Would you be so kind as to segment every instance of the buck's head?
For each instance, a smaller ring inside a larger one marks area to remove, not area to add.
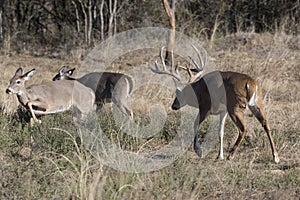
[[[173,110],[177,110],[186,105],[186,103],[183,92],[178,87],[176,90],[176,96],[171,107],[172,107]]]
[[[198,101],[197,96],[191,84],[187,84],[182,90],[178,88],[176,90],[176,96],[173,102],[172,107],[173,110],[177,110],[186,105],[187,105],[198,108]]]
[[[71,78],[72,75],[75,69],[75,68],[68,70],[67,71],[67,67],[63,66],[59,71],[58,74],[55,75],[52,80],[54,81],[61,80],[68,80],[72,79],[73,81],[73,78]]]
[[[163,46],[160,51],[160,57],[162,65],[161,70],[157,61],[155,63],[155,68],[150,68],[152,72],[159,74],[164,74],[172,76],[176,86],[177,86],[176,93],[176,97],[173,102],[172,107],[173,110],[177,110],[186,105],[189,105],[198,108],[198,99],[193,88],[193,83],[200,79],[204,68],[208,58],[207,57],[206,51],[203,51],[205,58],[203,59],[201,54],[199,50],[192,44],[193,49],[195,50],[196,54],[199,59],[201,66],[190,56],[188,56],[189,63],[185,67],[178,65],[174,65],[174,62],[170,62],[171,64],[171,69],[168,71],[163,54],[165,47]],[[188,73],[189,77],[188,81],[184,83],[179,73],[179,69],[186,71]],[[177,85],[186,85],[181,91]],[[170,52],[173,54],[173,51]],[[173,55],[170,57],[173,58]],[[193,68],[190,67],[193,66]]]
[[[25,83],[26,81],[31,79],[31,78],[34,74],[35,73],[35,69],[33,69],[24,74],[22,68],[20,68],[16,70],[15,75],[11,78],[10,83],[10,84],[6,90],[6,93],[9,94],[15,94],[20,95],[24,93],[26,89],[25,87]]]

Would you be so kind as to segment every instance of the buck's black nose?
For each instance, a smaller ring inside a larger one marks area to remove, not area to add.
[[[12,92],[8,89],[6,89],[6,93],[9,94]]]
[[[179,110],[179,108],[181,108],[176,105],[172,105],[171,109],[172,107],[172,110]]]

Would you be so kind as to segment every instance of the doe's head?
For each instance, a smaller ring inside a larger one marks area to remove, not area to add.
[[[68,70],[66,66],[64,66],[59,70],[58,74],[55,75],[52,80],[54,81],[61,80],[67,80],[71,79],[71,77],[75,69],[75,68]]]
[[[24,74],[22,68],[18,68],[15,73],[15,75],[11,78],[10,83],[7,89],[6,88],[6,93],[9,94],[16,94],[21,95],[26,90],[25,85],[25,83],[28,79],[29,81],[34,74],[35,73],[35,69],[33,69]]]

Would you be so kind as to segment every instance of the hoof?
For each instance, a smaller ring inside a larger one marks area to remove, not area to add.
[[[217,160],[224,160],[224,157],[219,155],[218,154]]]
[[[134,118],[133,112],[130,112],[129,119],[131,120],[135,119]]]
[[[274,156],[274,161],[277,165],[280,161],[280,160],[278,156]]]
[[[233,160],[234,159],[234,155],[229,155],[227,158],[227,160]]]
[[[195,149],[196,154],[201,158],[203,158],[204,157],[202,153],[202,150],[200,148],[196,148],[198,149]]]
[[[36,119],[32,118],[30,118],[30,126],[32,126],[36,123],[37,123],[41,124],[41,120]]]

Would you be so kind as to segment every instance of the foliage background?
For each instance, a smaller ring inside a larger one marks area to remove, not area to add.
[[[90,48],[101,41],[117,32],[124,31],[134,28],[154,26],[163,27],[168,27],[168,21],[164,12],[161,1],[139,0],[125,0],[121,1],[113,0],[67,0],[63,1],[57,0],[0,0],[1,20],[0,43],[4,51],[9,52],[18,52],[42,55],[52,53],[54,57],[61,56],[77,48]],[[197,0],[185,1],[177,1],[176,8],[176,12],[177,30],[201,39],[211,39],[239,32],[252,32],[261,33],[266,32],[275,33],[279,31],[288,34],[298,35],[299,31],[299,0],[256,0],[252,1],[244,0],[229,0],[213,1],[207,0],[195,1]]]

